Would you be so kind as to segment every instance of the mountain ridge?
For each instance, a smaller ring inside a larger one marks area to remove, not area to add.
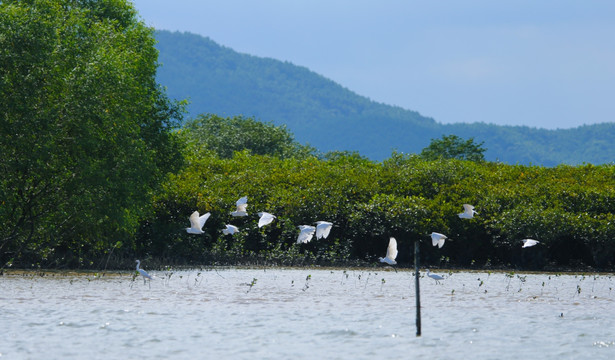
[[[193,117],[202,113],[214,113],[220,116],[249,116],[261,121],[270,121],[277,125],[286,125],[293,133],[297,141],[311,145],[322,151],[355,151],[373,160],[382,160],[390,156],[392,152],[419,153],[433,139],[452,134],[484,143],[486,158],[491,161],[552,166],[560,164],[609,163],[615,158],[615,149],[610,144],[615,135],[615,123],[605,123],[568,129],[546,129],[524,126],[505,126],[482,123],[465,123],[443,124],[416,111],[374,101],[358,94],[307,68],[283,61],[239,53],[206,37],[186,32],[172,32],[163,30],[156,32],[160,66],[157,77],[158,82],[166,87],[170,98],[190,99],[189,116]]]

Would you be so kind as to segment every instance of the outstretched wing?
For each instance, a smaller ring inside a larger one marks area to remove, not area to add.
[[[205,224],[207,220],[210,216],[211,215],[209,212],[199,217],[198,218],[198,228],[201,229]],[[198,213],[197,214],[198,216]]]
[[[319,221],[317,222],[316,231],[316,235],[317,239],[323,238],[327,238],[330,232],[331,228],[333,224],[329,222],[323,221]]]
[[[315,227],[307,225],[303,225],[299,226],[300,230],[297,240],[297,243],[308,243],[312,238],[316,229]]]
[[[259,212],[258,214],[260,217],[258,225],[258,227],[261,227],[269,224],[275,219],[275,215],[265,212]]]
[[[198,211],[194,211],[191,215],[189,219],[190,221],[191,228],[195,228],[195,229],[199,227],[199,215]]]
[[[394,260],[395,260],[398,253],[397,247],[397,243],[395,238],[394,237],[390,237],[389,244],[387,248],[386,258],[388,258]]]

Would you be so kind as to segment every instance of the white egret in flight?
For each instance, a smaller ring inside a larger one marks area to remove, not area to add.
[[[144,270],[140,268],[140,260],[136,260],[137,265],[136,266],[136,271],[140,273],[140,275],[142,275],[144,283],[144,284],[146,283],[146,279],[152,280],[152,276],[150,275]]]
[[[236,211],[231,212],[232,217],[233,216],[247,216],[248,214],[246,210],[247,206],[247,196],[245,196],[236,201]]]
[[[232,225],[226,224],[226,228],[222,230],[223,234],[228,235],[233,235],[238,232],[239,232],[239,230],[236,226]]]
[[[190,219],[189,217],[191,226],[190,228],[186,228],[186,231],[191,234],[203,234],[204,232],[202,229],[205,224],[205,223],[210,216],[211,215],[209,212],[201,216],[200,217],[198,211],[196,211],[191,214]]]
[[[259,228],[269,224],[276,218],[276,216],[266,212],[259,212],[258,215],[260,218],[258,224],[258,226]]]
[[[300,232],[297,239],[297,243],[299,244],[304,243],[304,244],[310,242],[316,230],[317,229],[313,226],[307,225],[301,225],[299,226]]]
[[[479,214],[474,210],[474,206],[467,204],[463,204],[464,210],[464,212],[458,214],[459,217],[463,219],[469,219],[473,218],[474,214]]]
[[[316,238],[318,239],[323,238],[327,238],[333,225],[331,222],[323,221],[317,221],[316,224],[317,224],[316,229]]]
[[[379,258],[380,262],[386,263],[390,265],[394,265],[398,263],[395,260],[398,253],[396,240],[394,237],[390,237],[389,243],[387,249],[386,255],[383,259],[382,257]]]
[[[524,248],[534,246],[541,242],[538,241],[533,239],[523,239],[523,244],[522,248]]]
[[[435,280],[437,285],[438,283],[439,285],[439,280],[443,280],[445,278],[441,276],[436,274],[431,273],[429,269],[427,269],[426,272],[427,272],[427,276]]]
[[[432,242],[433,246],[437,246],[441,249],[444,245],[446,239],[448,239],[447,236],[444,235],[440,233],[434,232],[431,233]]]

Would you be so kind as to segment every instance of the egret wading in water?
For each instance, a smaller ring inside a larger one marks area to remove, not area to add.
[[[427,269],[426,272],[428,277],[429,277],[435,280],[436,284],[439,284],[439,280],[443,280],[445,278],[441,276],[436,274],[431,273],[429,269]]]
[[[201,216],[200,217],[198,211],[194,211],[191,215],[189,219],[190,221],[191,227],[187,228],[186,229],[187,232],[191,234],[203,234],[204,232],[202,229],[205,224],[205,223],[210,216],[211,215],[209,212]]]
[[[394,237],[390,237],[389,243],[387,248],[386,255],[384,258],[380,257],[378,261],[391,265],[396,265],[397,263],[395,260],[398,254],[397,245],[396,239]],[[397,271],[396,268],[395,271]]]
[[[522,248],[531,247],[536,245],[540,243],[539,241],[532,239],[524,239],[522,240],[523,244]]]
[[[316,238],[318,239],[323,238],[327,238],[333,225],[331,222],[323,221],[317,221],[316,224]]]
[[[299,226],[300,232],[297,239],[297,243],[299,244],[303,243],[305,244],[311,241],[312,238],[316,230],[317,229],[313,226],[307,225],[301,225]]]
[[[239,232],[239,230],[236,226],[232,225],[226,224],[226,228],[222,230],[222,233],[226,235],[234,235],[234,234]]]
[[[153,279],[151,275],[150,275],[144,270],[140,268],[140,260],[136,260],[137,265],[136,266],[136,270],[143,278],[144,284],[145,286],[146,280],[147,279],[151,280]],[[151,288],[151,285],[150,286]]]
[[[258,215],[260,218],[258,224],[258,226],[259,228],[269,224],[276,218],[276,216],[266,212],[259,212]]]
[[[474,217],[474,214],[479,214],[474,210],[474,206],[467,204],[463,204],[464,210],[464,212],[458,214],[459,217],[463,219],[470,219]]]
[[[247,196],[245,196],[236,201],[236,211],[231,212],[232,217],[233,216],[247,216],[248,214],[246,210],[247,208]]]
[[[430,235],[432,239],[432,242],[433,246],[438,246],[438,248],[442,248],[444,245],[446,239],[448,239],[447,236],[444,235],[440,233],[434,232],[433,231]]]

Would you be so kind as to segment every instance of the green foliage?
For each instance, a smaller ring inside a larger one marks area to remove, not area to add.
[[[223,118],[212,114],[202,115],[184,125],[182,133],[186,137],[187,141],[195,144],[197,149],[201,148],[214,151],[220,158],[231,158],[236,151],[248,150],[255,155],[270,155],[280,157],[306,157],[314,154],[315,150],[307,146],[301,145],[295,141],[292,133],[287,130],[285,126],[276,126],[271,123],[263,123],[250,118],[246,118],[239,116],[231,118]]]
[[[432,139],[430,145],[421,151],[420,156],[427,160],[436,160],[440,158],[447,159],[455,159],[475,161],[485,161],[484,155],[485,149],[481,147],[484,143],[475,144],[473,138],[465,140],[455,135],[442,136],[442,139]]]
[[[160,256],[159,249],[164,249],[164,257],[176,256],[194,263],[261,263],[294,265],[307,263],[338,264],[366,261],[375,264],[378,256],[383,256],[390,236],[397,237],[400,252],[397,260],[401,266],[412,264],[413,241],[420,241],[422,262],[426,264],[471,267],[494,266],[535,268],[594,266],[605,269],[615,264],[615,244],[612,224],[615,206],[613,184],[615,169],[612,165],[546,168],[452,159],[428,161],[418,156],[395,153],[383,163],[374,163],[354,153],[330,153],[320,158],[284,158],[268,155],[255,155],[247,151],[237,152],[230,158],[221,158],[212,152],[190,151],[186,168],[167,183],[164,193],[159,194],[154,216],[141,230],[138,242],[149,255]],[[328,239],[313,240],[305,245],[297,245],[298,225],[311,224],[318,220],[332,221],[335,225]],[[202,237],[187,234],[183,229],[188,223],[188,215],[195,210],[212,213]],[[234,219],[230,214],[237,198],[248,195],[248,217]],[[434,231],[445,233],[450,239],[442,249],[433,247],[428,234]],[[258,229],[257,224],[259,211],[271,212],[278,217],[271,225]],[[474,204],[479,214],[473,219],[459,219],[463,203]],[[234,237],[222,235],[221,230],[227,222],[239,226],[241,233]],[[521,249],[522,239],[528,237],[539,239],[542,244],[530,249]]]
[[[139,21],[131,4],[124,0],[36,0],[32,1],[1,1],[0,6],[0,151],[4,158],[0,165],[0,215],[3,225],[0,231],[1,265],[15,261],[43,265],[95,266],[94,259],[113,250],[119,238],[130,244],[138,223],[149,203],[151,194],[168,173],[176,170],[181,163],[181,142],[171,131],[181,117],[180,108],[170,101],[156,83],[157,56],[152,30]]]

